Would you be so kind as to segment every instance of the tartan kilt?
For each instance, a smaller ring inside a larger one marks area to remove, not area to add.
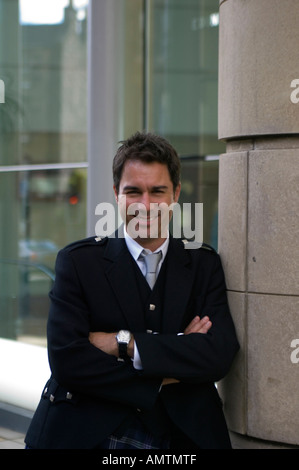
[[[170,438],[166,436],[167,437],[157,437],[147,431],[147,430],[141,421],[137,417],[128,427],[125,432],[122,436],[118,436],[113,434],[106,438],[97,448],[100,449],[170,449]]]

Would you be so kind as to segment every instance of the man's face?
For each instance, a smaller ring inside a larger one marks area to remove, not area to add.
[[[128,160],[125,164],[120,182],[118,195],[115,186],[114,189],[121,215],[126,225],[128,233],[142,246],[153,250],[159,247],[165,238],[165,230],[168,226],[171,215],[169,208],[170,205],[177,202],[180,194],[180,184],[174,192],[173,186],[167,166],[158,162],[146,163],[139,161],[132,161]]]

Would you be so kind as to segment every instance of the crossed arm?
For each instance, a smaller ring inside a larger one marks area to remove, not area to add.
[[[118,357],[118,347],[116,339],[116,333],[94,332],[89,333],[89,341],[96,347],[106,353]],[[194,318],[186,328],[184,331],[185,335],[192,333],[199,333],[206,334],[211,327],[213,325],[207,316],[204,316],[201,320],[199,316],[195,316]],[[132,359],[134,355],[134,339],[133,334],[131,340],[128,346],[128,354]]]
[[[118,347],[116,339],[116,333],[94,332],[89,333],[89,342],[102,351],[108,354],[118,357]],[[193,333],[199,333],[206,334],[212,326],[212,322],[210,321],[209,317],[205,316],[201,320],[199,316],[195,316],[193,320],[189,324],[184,331],[184,334],[187,335]],[[128,346],[128,353],[129,357],[133,358],[134,354],[134,345],[135,343],[133,335]],[[163,379],[163,385],[176,382],[178,381],[176,379],[168,378]]]

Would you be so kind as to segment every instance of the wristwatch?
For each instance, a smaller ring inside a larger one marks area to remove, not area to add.
[[[132,336],[129,330],[120,330],[116,336],[117,344],[118,342],[119,355],[119,359],[124,361],[124,360],[128,358],[127,349],[127,348]]]

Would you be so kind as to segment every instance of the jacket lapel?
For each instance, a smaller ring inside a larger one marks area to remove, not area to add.
[[[193,274],[190,265],[190,255],[180,240],[170,238],[167,263],[167,274],[165,286],[165,298],[164,311],[162,325],[162,332],[173,333],[181,332],[180,331],[187,306],[193,281]]]
[[[104,257],[112,262],[106,270],[106,276],[111,287],[118,301],[121,310],[131,331],[145,331],[146,327],[143,313],[144,307],[142,304],[138,290],[134,270],[134,263],[123,238],[109,238]],[[167,268],[165,285],[164,308],[162,323],[162,332],[172,333],[176,333],[180,331],[187,306],[192,286],[193,276],[190,266],[190,256],[187,250],[184,249],[182,242],[171,237],[167,257]]]
[[[106,271],[106,277],[119,303],[120,308],[124,316],[125,316],[128,327],[131,331],[145,331],[145,322],[143,313],[144,309],[142,305],[137,286],[134,270],[134,262],[126,246],[125,240],[122,238],[109,238],[104,257],[112,262]]]

